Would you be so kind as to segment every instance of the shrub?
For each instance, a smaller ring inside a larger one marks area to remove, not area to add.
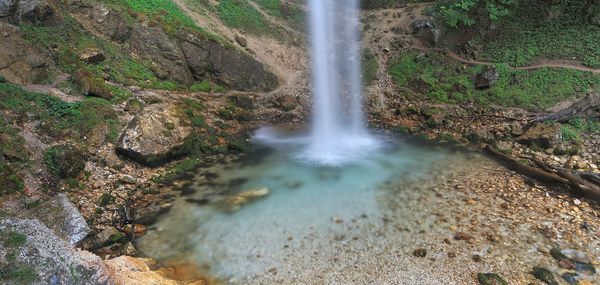
[[[44,162],[49,171],[55,175],[63,179],[75,178],[85,169],[86,158],[85,154],[76,147],[66,144],[68,145],[59,145],[48,148],[44,156]]]

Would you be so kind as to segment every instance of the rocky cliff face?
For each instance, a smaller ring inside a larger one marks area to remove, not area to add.
[[[29,84],[39,82],[47,78],[48,57],[38,48],[32,45],[23,39],[22,32],[16,27],[10,24],[0,22],[0,75],[4,77],[9,81],[19,84]]]
[[[0,74],[12,82],[23,84],[30,84],[44,79],[48,69],[51,65],[61,69],[60,63],[49,61],[44,51],[33,43],[24,40],[19,30],[19,25],[51,26],[64,20],[64,16],[69,17],[73,16],[88,33],[113,41],[119,45],[126,44],[125,48],[142,60],[149,62],[152,71],[159,80],[170,80],[188,86],[196,81],[211,80],[234,90],[255,91],[265,91],[274,89],[278,85],[277,78],[265,66],[248,53],[189,30],[183,29],[176,35],[168,35],[162,27],[143,19],[136,19],[132,22],[127,20],[123,12],[102,3],[91,1],[63,1],[31,0],[27,1],[4,0],[0,2],[0,36],[6,39],[0,42]]]

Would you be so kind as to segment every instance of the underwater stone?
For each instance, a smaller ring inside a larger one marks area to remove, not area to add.
[[[508,285],[508,282],[501,278],[498,274],[494,273],[480,273],[477,275],[478,277],[479,284],[484,285]]]
[[[552,273],[552,272],[545,268],[537,266],[533,268],[532,275],[538,279],[538,280],[542,281],[548,285],[559,285],[559,284],[555,279]]]

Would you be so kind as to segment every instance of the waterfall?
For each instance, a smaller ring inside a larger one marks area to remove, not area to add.
[[[312,90],[313,102],[312,125],[310,141],[308,148],[304,154],[305,158],[321,164],[335,164],[342,163],[355,156],[359,152],[364,152],[377,145],[376,140],[367,132],[363,108],[361,71],[360,22],[359,0],[310,0],[309,4],[312,65]]]
[[[279,134],[274,129],[267,127],[259,129],[254,136],[255,141],[269,146],[287,148],[301,160],[310,164],[322,166],[337,166],[350,163],[362,162],[383,146],[385,138],[372,135],[367,128],[363,107],[362,84],[360,21],[359,0],[309,0],[309,13],[312,71],[312,94],[313,102],[310,134],[297,135]]]

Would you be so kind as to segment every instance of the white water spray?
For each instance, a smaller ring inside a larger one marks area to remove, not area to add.
[[[367,128],[363,109],[360,40],[360,20],[359,0],[309,0],[312,70],[312,87],[313,105],[310,135],[278,135],[270,128],[263,128],[256,133],[254,138],[259,142],[272,146],[280,147],[300,146],[298,158],[311,164],[335,166],[362,161],[383,145],[382,140],[370,134]]]
[[[359,5],[358,0],[309,0],[312,63],[313,95],[313,109],[312,130],[310,143],[307,149],[303,154],[304,158],[322,164],[340,164],[372,149],[378,145],[377,141],[367,132],[363,109],[361,67]]]

